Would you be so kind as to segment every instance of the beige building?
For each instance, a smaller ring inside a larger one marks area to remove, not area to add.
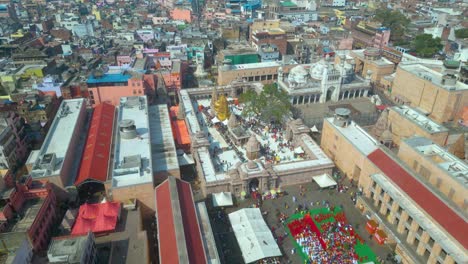
[[[252,41],[252,38],[253,32],[260,30],[277,29],[279,29],[281,21],[278,19],[276,20],[256,20],[251,23],[253,24],[250,24],[249,29],[250,34],[249,37],[249,41]]]
[[[399,159],[383,147],[364,130],[349,119],[349,111],[340,108],[334,118],[325,118],[321,146],[324,151],[347,176],[358,182],[358,186],[363,190],[363,195],[358,197],[357,206],[368,218],[377,221],[380,229],[387,233],[388,237],[386,244],[394,249],[396,254],[400,256],[403,263],[466,263],[468,259],[468,254],[466,250],[468,242],[466,235],[467,221],[465,214],[459,212],[446,197],[441,196],[432,186],[419,179],[417,175],[413,174]]]
[[[388,113],[383,113],[382,118],[387,117],[387,129],[391,135],[393,143],[399,146],[401,141],[412,136],[417,135],[428,138],[439,145],[444,146],[446,145],[449,133],[449,130],[443,126],[435,122],[430,118],[411,107],[403,105],[401,106],[395,106],[387,109]],[[384,142],[386,141],[384,132],[380,137],[375,135]]]
[[[395,69],[395,64],[389,60],[381,56],[380,51],[374,48],[367,48],[369,49],[355,50],[349,51],[349,55],[354,58],[355,62],[355,73],[361,76],[366,76],[367,72],[371,70],[371,81],[375,83],[380,83],[382,78],[393,73]],[[335,58],[339,58],[338,56]]]
[[[272,83],[278,80],[278,68],[283,67],[283,72],[288,72],[292,67],[298,64],[292,64],[284,65],[280,62],[272,61],[274,62],[267,62],[253,63],[233,65],[224,65],[219,67],[218,74],[218,79],[217,81],[218,85],[228,85],[235,81],[243,80],[250,82],[261,82],[264,84]]]
[[[455,203],[457,207],[465,213],[468,213],[468,199],[467,195],[468,177],[468,165],[429,139],[422,137],[414,137],[402,141],[398,153],[398,157],[422,177],[422,178],[433,186],[450,200]]]
[[[410,64],[406,65],[400,65],[397,69],[393,83],[391,94],[392,100],[404,104],[418,108],[421,112],[428,115],[437,122],[441,122],[458,121],[464,106],[468,105],[468,85],[458,81],[454,75],[444,74],[433,70],[425,66],[416,64]]]

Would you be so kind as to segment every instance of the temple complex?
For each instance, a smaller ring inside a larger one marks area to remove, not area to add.
[[[201,188],[203,195],[219,192],[231,192],[238,197],[254,191],[263,192],[283,186],[310,182],[313,176],[321,175],[326,173],[331,174],[334,164],[323,152],[310,136],[310,128],[305,125],[301,119],[290,119],[283,124],[271,123],[264,123],[254,118],[244,118],[242,114],[243,106],[233,99],[248,89],[258,89],[259,85],[243,83],[221,89],[185,89],[180,91],[180,105],[179,110],[183,108],[186,123],[191,139],[191,153],[195,161]]]

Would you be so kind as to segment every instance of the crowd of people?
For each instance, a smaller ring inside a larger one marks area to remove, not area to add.
[[[356,263],[358,256],[355,251],[354,246],[360,238],[355,233],[353,229],[350,225],[346,224],[344,214],[338,214],[335,216],[332,214],[319,214],[314,216],[312,221],[311,215],[307,213],[302,219],[295,220],[288,224],[291,233],[304,254],[308,257],[309,263]]]

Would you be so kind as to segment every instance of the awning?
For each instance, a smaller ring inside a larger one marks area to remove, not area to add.
[[[232,206],[233,204],[232,196],[230,192],[222,192],[220,193],[213,193],[212,196],[213,206],[215,207]]]
[[[210,120],[214,123],[217,123],[222,122],[216,117],[215,117],[212,119]]]
[[[321,188],[325,188],[337,185],[336,181],[329,175],[328,174],[324,174],[319,176],[314,176],[313,179]]]
[[[243,258],[245,263],[251,263],[266,258],[281,256],[282,254],[272,234],[270,229],[265,222],[259,208],[244,208],[228,215],[233,230],[242,253]]]

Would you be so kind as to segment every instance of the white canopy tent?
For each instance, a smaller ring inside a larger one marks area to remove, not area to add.
[[[244,208],[228,215],[234,232],[238,243],[242,252],[243,258],[245,263],[251,263],[265,258],[281,256],[282,255],[274,238],[270,230],[266,224],[259,208]]]
[[[325,188],[337,185],[336,181],[328,174],[323,174],[318,176],[314,176],[313,179],[321,188]]]
[[[215,207],[232,206],[233,204],[233,202],[231,192],[221,192],[219,193],[213,193],[212,196],[213,206]]]

